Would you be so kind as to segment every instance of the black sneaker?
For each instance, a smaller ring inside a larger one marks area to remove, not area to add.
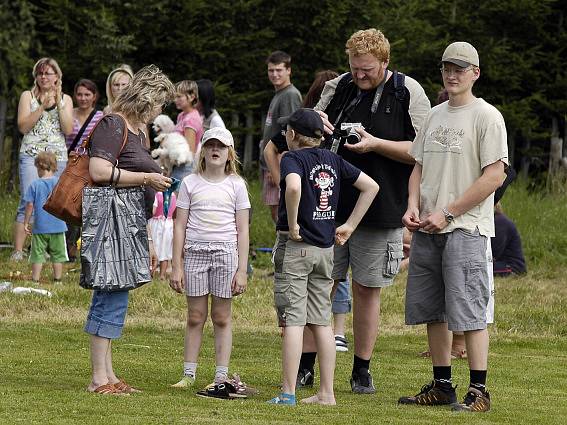
[[[299,368],[296,383],[296,388],[298,388],[313,387],[314,381],[314,371],[312,371],[308,369],[303,369]]]
[[[411,404],[427,406],[448,405],[453,404],[457,402],[455,387],[449,385],[445,388],[440,386],[434,381],[429,384],[427,384],[422,387],[420,392],[414,396],[408,396],[399,398],[398,403],[401,404]]]
[[[372,377],[368,369],[360,368],[357,372],[353,372],[350,381],[352,392],[358,394],[374,394],[376,391],[374,386]]]
[[[485,391],[484,392],[470,386],[467,394],[466,394],[462,403],[455,403],[452,408],[453,411],[483,412],[489,411],[491,406],[490,397],[489,393]]]

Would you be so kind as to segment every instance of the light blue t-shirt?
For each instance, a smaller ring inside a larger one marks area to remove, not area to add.
[[[66,232],[67,228],[66,223],[50,214],[42,208],[43,207],[53,188],[56,184],[59,177],[53,176],[48,178],[40,178],[32,182],[27,191],[24,197],[26,204],[29,202],[33,203],[34,213],[34,223],[32,233],[35,234],[49,234]]]

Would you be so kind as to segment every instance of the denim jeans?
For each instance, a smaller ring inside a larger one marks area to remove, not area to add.
[[[350,283],[347,275],[346,280],[339,282],[332,304],[332,314],[345,314],[351,312],[351,306]]]
[[[122,333],[128,305],[128,291],[104,292],[98,291],[94,291],[93,296],[84,329],[87,333],[101,337],[111,339],[116,339],[120,337]]]
[[[20,199],[16,215],[16,221],[20,223],[24,223],[25,207],[24,197],[29,187],[33,181],[39,178],[36,168],[34,164],[35,158],[30,155],[23,153],[19,153],[19,179]],[[66,166],[67,161],[57,161],[58,170],[57,168],[56,176],[60,176]]]

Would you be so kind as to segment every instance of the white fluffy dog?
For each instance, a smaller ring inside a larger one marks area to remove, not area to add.
[[[155,149],[151,152],[152,157],[157,160],[158,164],[170,174],[173,167],[193,161],[193,156],[190,151],[187,141],[184,136],[173,131],[175,126],[170,118],[165,115],[159,115],[154,121],[153,125],[154,131],[159,134],[155,139],[156,142],[160,143],[160,147]]]

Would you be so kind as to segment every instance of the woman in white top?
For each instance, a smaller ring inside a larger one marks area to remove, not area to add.
[[[60,175],[65,167],[67,160],[67,152],[65,137],[73,131],[73,122],[72,111],[73,105],[71,97],[62,92],[62,72],[56,61],[51,58],[42,58],[34,65],[33,70],[34,83],[32,88],[23,92],[19,101],[17,122],[19,131],[24,134],[21,145],[19,159],[20,202],[18,207],[14,229],[14,250],[11,259],[15,261],[24,260],[23,250],[26,234],[23,226],[25,205],[22,199],[32,181],[38,178],[37,171],[34,165],[35,158],[40,152],[49,151],[56,155],[58,166],[56,175]]]
[[[214,88],[211,80],[205,79],[201,79],[196,81],[198,88],[199,101],[196,106],[203,119],[203,130],[205,131],[211,128],[217,127],[226,128],[226,127],[221,117],[214,107],[215,107],[215,97]]]

